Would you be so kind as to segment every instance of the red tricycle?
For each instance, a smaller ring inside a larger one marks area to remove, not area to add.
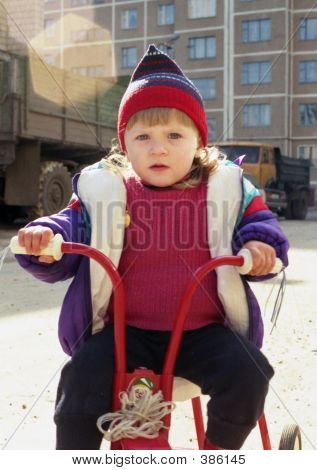
[[[127,373],[126,369],[125,326],[125,300],[122,280],[116,268],[110,259],[97,249],[83,244],[64,242],[60,235],[55,235],[49,246],[41,253],[53,256],[56,260],[60,259],[63,253],[76,254],[87,256],[99,263],[106,271],[112,282],[114,295],[114,325],[115,347],[115,370],[113,390],[113,412],[120,411],[122,405],[120,398],[122,394],[132,389],[131,385],[139,383],[152,384],[147,387],[153,396],[159,392],[161,407],[165,406],[166,411],[160,423],[160,427],[155,437],[147,438],[137,434],[132,437],[128,434],[118,439],[111,439],[111,450],[142,450],[152,449],[160,450],[164,449],[168,450],[172,449],[169,443],[169,434],[173,404],[172,399],[179,402],[191,398],[199,450],[203,448],[205,434],[199,387],[182,378],[173,377],[174,367],[183,332],[186,316],[195,290],[204,277],[214,269],[221,266],[228,265],[240,268],[241,273],[248,273],[252,266],[252,258],[248,250],[241,250],[237,256],[223,256],[212,259],[204,265],[197,269],[187,286],[180,302],[165,359],[162,372],[159,376],[152,371],[144,368],[137,369],[132,373]],[[279,445],[279,450],[301,450],[301,434],[298,425],[292,424],[284,427]],[[264,451],[272,449],[264,412],[258,422]],[[12,253],[26,254],[25,249],[18,245],[17,237],[13,237],[10,246]],[[282,263],[278,259],[274,272],[280,272],[282,268]],[[104,432],[101,423],[99,427]]]

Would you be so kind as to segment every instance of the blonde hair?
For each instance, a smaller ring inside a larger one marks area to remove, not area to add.
[[[219,161],[223,156],[216,147],[202,147],[199,154],[194,157],[192,166],[189,173],[189,177],[184,181],[173,184],[171,188],[179,189],[192,188],[197,186],[213,172],[217,169]],[[154,107],[139,111],[130,118],[125,129],[129,130],[138,122],[142,122],[145,126],[166,125],[172,117],[176,118],[179,123],[187,127],[194,129],[198,133],[197,127],[188,115],[174,108],[158,107]],[[109,153],[105,158],[107,164],[114,167],[118,170],[122,170],[124,174],[132,173],[132,168],[125,153],[121,151],[118,141],[115,138],[112,142],[112,147]]]

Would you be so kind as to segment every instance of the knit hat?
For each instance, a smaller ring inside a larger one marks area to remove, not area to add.
[[[207,137],[208,131],[205,112],[202,98],[198,90],[195,86],[184,74],[178,65],[168,55],[157,49],[155,45],[151,44],[143,57],[132,74],[128,87],[121,101],[118,116],[118,126],[117,128],[120,144],[123,151],[125,150],[124,137],[124,133],[128,122],[132,115],[144,109],[155,107],[164,107],[175,108],[183,112],[189,116],[198,128],[204,147],[207,143]]]

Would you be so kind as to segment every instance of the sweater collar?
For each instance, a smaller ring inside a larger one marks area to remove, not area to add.
[[[160,187],[155,186],[150,184],[138,177],[141,184],[146,187],[153,189],[164,190],[168,189],[169,190],[174,188],[172,186]],[[186,181],[190,178],[191,174],[191,171],[190,171],[181,179],[174,184],[176,184],[181,183]]]

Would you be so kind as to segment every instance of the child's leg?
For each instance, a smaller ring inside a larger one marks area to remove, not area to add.
[[[211,395],[211,399],[208,403],[208,421],[206,435],[209,441],[216,446],[226,449],[239,449],[263,412],[265,398],[268,390],[269,381],[275,373],[265,357],[252,343],[226,328],[220,325],[210,325],[191,332],[185,332],[176,366],[175,374],[187,378],[200,386],[203,394]]]
[[[113,329],[111,325],[100,332],[89,338],[83,346],[63,368],[57,394],[56,407],[54,418],[57,428],[57,449],[82,450],[88,450],[99,449],[103,437],[96,426],[96,422],[99,416],[112,410],[112,393],[114,366],[114,350]],[[158,369],[149,350],[150,345],[143,341],[143,333],[127,326],[127,368],[130,372],[137,367],[143,366],[149,368]]]
[[[56,405],[54,420],[56,424],[57,449],[81,450],[94,449],[99,449],[103,437],[96,425],[96,421],[99,415],[111,410],[113,365],[113,333],[112,328],[106,328],[101,332],[91,337],[63,368],[57,392]]]

